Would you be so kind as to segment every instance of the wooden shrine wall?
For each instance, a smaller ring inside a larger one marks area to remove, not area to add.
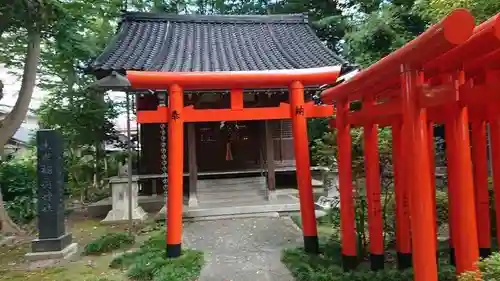
[[[195,123],[197,163],[199,172],[208,171],[214,172],[219,171],[228,171],[252,169],[265,169],[265,164],[261,160],[265,160],[265,154],[263,121],[251,121],[247,122],[239,122],[241,135],[238,141],[231,141],[231,151],[233,156],[233,160],[226,160],[227,146],[227,139],[220,129],[220,123],[216,122]],[[140,165],[140,174],[161,174],[160,131],[160,124],[140,124],[140,131],[141,150]],[[291,124],[290,120],[277,120],[271,121],[273,129],[274,159],[278,167],[283,166],[294,166],[293,140],[291,130]],[[188,172],[188,158],[189,152],[187,142],[187,124],[185,124],[184,151],[184,172]],[[151,194],[152,188],[150,184],[145,182],[143,185],[145,194]],[[160,182],[158,179],[157,184],[159,190],[160,188]]]
[[[265,134],[264,121],[238,121],[238,138],[231,140],[230,148],[233,156],[233,160],[227,160],[227,132],[221,130],[221,122],[207,122],[195,123],[197,164],[199,172],[217,172],[253,169],[265,169]],[[139,169],[141,174],[161,174],[160,131],[160,124],[140,124],[140,133],[141,150],[139,162]],[[288,167],[295,166],[291,120],[271,120],[273,142],[274,146],[274,159],[277,167]],[[261,95],[256,96],[255,100],[245,101],[245,107],[276,106],[287,99],[286,95]],[[230,106],[229,95],[224,95],[216,102],[205,103],[188,98],[185,99],[185,105],[193,104],[198,108],[226,108]],[[149,94],[139,94],[137,98],[137,110],[154,110],[159,103],[158,96]],[[189,166],[188,157],[189,153],[187,131],[187,124],[185,124],[184,139],[184,172],[188,172]],[[143,186],[143,194],[152,194],[151,181],[144,181]],[[157,190],[161,190],[161,181],[157,179]]]

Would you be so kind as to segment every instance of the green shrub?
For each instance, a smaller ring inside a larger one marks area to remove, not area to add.
[[[146,253],[137,257],[131,265],[127,272],[128,277],[134,280],[152,280],[156,272],[162,268],[167,265],[168,261],[164,256],[164,254],[160,254],[157,252],[150,253]]]
[[[151,237],[141,245],[139,249],[133,252],[127,253],[115,258],[111,263],[109,267],[116,268],[127,269],[127,276],[134,280],[169,281],[190,281],[194,280],[198,277],[204,262],[203,253],[198,251],[190,250],[184,250],[181,257],[173,259],[166,258],[165,246],[166,244],[165,238],[166,236],[164,230]]]
[[[107,233],[86,245],[84,252],[85,255],[92,255],[104,253],[119,249],[124,246],[128,246],[134,244],[135,238],[127,233]]]
[[[500,253],[494,253],[489,257],[479,262],[478,265],[480,269],[482,274],[483,280],[488,281],[500,280]]]
[[[37,186],[37,180],[35,159],[27,151],[26,155],[19,155],[8,161],[0,162],[0,186],[6,208],[9,214],[14,221],[20,223],[27,223],[36,217],[37,207],[37,198],[36,194]]]
[[[396,270],[396,263],[386,263],[386,269],[375,272],[371,271],[367,262],[363,262],[359,265],[357,270],[350,272],[344,272],[341,263],[341,247],[337,242],[332,241],[321,246],[322,250],[322,255],[312,255],[306,254],[302,248],[287,249],[283,251],[282,262],[285,264],[297,281],[393,281],[413,281],[413,273],[411,269],[403,271]],[[456,279],[455,274],[455,268],[443,263],[439,265],[439,281],[453,281]]]
[[[436,212],[437,220],[437,225],[440,226],[445,223],[448,223],[448,207],[449,205],[448,200],[448,196],[447,191],[436,190],[436,204],[437,214]]]
[[[500,280],[500,253],[493,253],[491,256],[478,262],[478,266],[481,273],[480,277],[474,272],[468,272],[464,273],[459,277],[459,281],[495,281]]]

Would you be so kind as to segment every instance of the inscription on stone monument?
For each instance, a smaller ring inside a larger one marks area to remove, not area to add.
[[[37,192],[38,202],[38,229],[39,237],[33,241],[32,246],[33,252],[48,252],[61,251],[67,247],[71,242],[71,234],[66,233],[65,226],[64,193],[63,154],[63,147],[61,137],[57,131],[51,130],[41,130],[37,132],[37,166],[38,188]]]

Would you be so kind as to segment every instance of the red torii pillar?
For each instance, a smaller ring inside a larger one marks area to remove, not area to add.
[[[378,149],[378,125],[371,123],[363,125],[364,132],[363,136],[365,163],[365,168],[366,190],[368,213],[368,222],[370,245],[369,245],[371,269],[374,270],[380,270],[384,268],[384,247],[383,226],[381,200],[380,196],[381,192],[379,156]],[[372,97],[365,99],[363,103],[363,111],[374,105],[374,101]]]
[[[496,234],[498,240],[500,237],[500,222],[500,120],[497,116],[489,122],[490,127],[491,151],[491,157],[493,173],[494,191],[494,200],[496,215],[496,226],[497,224]]]
[[[404,163],[405,163],[404,156],[406,150],[404,146],[402,123],[398,122],[392,125],[392,138],[393,160],[394,186],[396,205],[396,236],[398,268],[401,269],[405,269],[412,266],[411,237],[409,214],[409,208],[408,204],[409,200],[409,193],[408,184],[405,175],[406,173]]]
[[[340,200],[340,216],[342,244],[342,263],[344,271],[349,271],[355,269],[358,263],[357,255],[355,219],[353,193],[352,176],[352,144],[350,130],[350,125],[347,120],[347,115],[349,111],[349,103],[345,100],[343,101],[338,101],[336,107],[336,115],[335,126],[337,130],[338,160],[338,169]]]
[[[432,197],[433,193],[429,171],[429,161],[427,131],[427,122],[424,109],[420,109],[417,104],[418,85],[422,83],[419,72],[404,65],[401,66],[402,94],[402,116],[405,141],[405,145],[408,155],[404,160],[406,182],[408,186],[410,195],[410,208],[412,239],[414,276],[416,281],[437,281],[436,240],[434,230],[435,228],[431,222],[434,220],[433,203]]]
[[[472,136],[472,155],[474,179],[474,185],[476,204],[476,215],[479,250],[480,256],[484,258],[488,257],[491,253],[490,225],[489,202],[488,177],[487,142],[486,125],[485,120],[480,120],[471,122]]]
[[[459,208],[456,201],[455,197],[458,182],[456,168],[456,156],[455,154],[456,148],[454,147],[455,143],[454,139],[457,137],[456,130],[453,120],[447,119],[444,126],[445,132],[445,143],[446,147],[445,149],[447,164],[448,193],[448,213],[449,235],[449,256],[450,264],[455,265],[455,233],[457,232],[456,227],[456,209]],[[449,108],[447,108],[447,113],[452,110]]]
[[[437,244],[437,217],[436,194],[436,189],[435,166],[435,156],[434,133],[434,122],[428,121],[426,123],[427,128],[425,132],[425,137],[427,140],[427,149],[429,157],[428,156],[429,166],[429,173],[431,182],[432,196],[433,225],[434,236]],[[436,260],[439,261],[439,252],[436,248]],[[427,121],[428,120],[427,114],[427,110],[425,110],[424,117]],[[420,73],[420,78],[423,82],[424,77],[423,73]]]
[[[458,103],[452,111],[453,114],[451,123],[455,128],[456,136],[453,147],[456,161],[456,169],[450,171],[458,174],[453,177],[457,180],[456,184],[457,188],[455,192],[453,200],[457,200],[454,211],[456,220],[455,223],[454,241],[457,272],[458,274],[476,269],[476,263],[479,257],[478,239],[476,231],[469,231],[477,228],[475,213],[474,191],[472,173],[472,162],[470,149],[468,108]],[[456,76],[457,85],[462,85],[464,82],[464,72],[460,71]]]
[[[183,103],[183,91],[181,87],[175,84],[169,87],[169,104],[168,104],[170,120],[168,126],[168,181],[166,218],[167,220],[167,257],[173,258],[181,256],[182,233],[183,229],[182,220],[183,198],[183,164],[184,138]]]
[[[292,125],[292,129],[294,144],[294,149],[296,161],[296,173],[299,191],[300,209],[302,221],[304,240],[304,247],[306,252],[315,254],[319,253],[319,246],[316,221],[312,185],[312,178],[310,169],[309,146],[309,142],[307,132],[307,122],[304,109],[304,85],[300,82],[295,80],[289,87],[289,97],[291,105]]]
[[[427,137],[428,141],[429,161],[430,174],[431,182],[431,186],[433,190],[433,214],[434,232],[437,240],[437,217],[436,194],[436,177],[435,170],[436,172],[435,161],[435,154],[434,131],[434,122],[430,121],[427,124]],[[437,253],[437,258],[439,258],[439,253]]]
[[[490,140],[491,152],[492,170],[494,190],[494,203],[496,214],[496,235],[497,241],[500,237],[500,217],[500,117],[498,113],[498,109],[495,104],[490,104],[492,105],[488,105],[489,125]],[[487,77],[491,78],[491,74],[497,74],[496,72],[490,71],[486,73]],[[500,82],[500,79],[494,78],[496,83]]]

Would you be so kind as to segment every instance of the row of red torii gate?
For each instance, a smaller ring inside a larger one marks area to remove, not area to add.
[[[357,257],[351,164],[351,127],[363,127],[365,159],[371,263],[373,269],[382,268],[384,261],[384,248],[380,194],[380,181],[377,131],[379,127],[392,127],[394,175],[395,179],[397,247],[401,267],[413,265],[416,281],[437,281],[437,253],[433,125],[438,124],[444,125],[445,129],[448,181],[450,238],[458,273],[476,269],[475,264],[479,257],[488,255],[491,250],[489,211],[486,127],[488,123],[491,137],[496,210],[500,211],[500,69],[500,14],[477,26],[473,17],[467,10],[457,9],[409,43],[357,74],[354,78],[326,90],[321,94],[322,106],[304,102],[304,86],[335,83],[341,67],[330,67],[296,70],[216,72],[163,72],[127,71],[126,76],[132,89],[168,90],[168,106],[162,105],[152,111],[138,112],[137,120],[141,123],[154,122],[168,123],[168,153],[167,252],[170,257],[180,257],[182,235],[184,122],[252,120],[291,119],[294,142],[305,249],[309,254],[319,252],[311,179],[306,118],[331,116],[333,104],[336,112],[330,126],[337,130],[343,266],[347,270],[353,269],[357,262]],[[183,106],[183,91],[197,89],[231,89],[231,109],[201,110]],[[242,89],[270,88],[288,87],[290,103],[273,108],[242,108]],[[354,102],[362,102],[361,110],[351,110],[349,105]]]

